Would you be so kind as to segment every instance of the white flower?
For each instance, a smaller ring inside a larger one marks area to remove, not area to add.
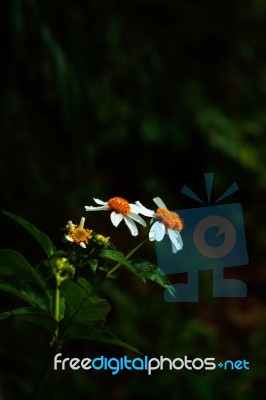
[[[139,209],[139,213],[148,217],[153,217],[155,216],[155,212],[152,210],[148,209],[142,205],[139,201],[136,201],[136,205],[137,205]]]
[[[116,228],[123,219],[124,220],[130,231],[133,236],[137,236],[138,232],[138,229],[135,221],[144,226],[145,228],[146,224],[143,218],[142,218],[137,214],[142,213],[140,207],[135,204],[131,204],[126,200],[120,197],[114,197],[105,202],[101,200],[94,198],[94,201],[100,205],[96,207],[92,206],[85,206],[86,211],[92,211],[111,210],[111,219],[112,223]]]
[[[180,250],[181,250],[183,246],[183,242],[181,237],[180,232],[183,228],[183,224],[180,218],[177,213],[168,210],[166,206],[160,198],[156,196],[153,200],[159,208],[158,208],[154,214],[154,216],[157,220],[152,226],[149,233],[149,239],[152,241],[156,240],[157,241],[161,241],[164,237],[166,232],[168,234],[172,244],[172,249],[173,253],[175,253]]]
[[[68,231],[69,232],[65,235],[65,239],[71,242],[81,246],[81,247],[86,248],[86,245],[91,237],[92,230],[89,230],[84,228],[85,218],[83,217],[82,216],[79,226],[72,223],[72,221],[68,221],[67,227]]]

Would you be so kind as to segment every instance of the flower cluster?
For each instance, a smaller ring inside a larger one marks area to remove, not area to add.
[[[145,207],[137,200],[134,205],[120,197],[114,197],[105,202],[98,199],[93,199],[98,206],[85,206],[85,211],[111,211],[110,216],[112,224],[117,227],[123,219],[129,229],[131,234],[134,236],[138,236],[138,228],[136,223],[146,227],[146,222],[140,215],[146,216],[151,218],[151,226],[149,234],[149,241],[162,241],[166,233],[168,235],[172,245],[172,251],[175,253],[183,248],[183,242],[180,233],[183,228],[183,223],[178,214],[172,211],[169,211],[163,201],[158,197],[154,198],[153,200],[158,208],[154,211]],[[67,234],[65,235],[65,239],[82,247],[85,248],[92,236],[92,230],[85,229],[84,226],[85,218],[83,217],[79,225],[75,225],[70,221],[68,222],[67,229]],[[102,239],[101,236],[102,243],[108,244],[109,238]],[[99,234],[95,238],[99,241]]]
[[[10,292],[30,305],[3,312],[0,319],[14,318],[27,320],[45,328],[51,335],[49,343],[51,356],[60,350],[66,341],[81,338],[86,340],[118,345],[133,351],[138,350],[119,338],[105,328],[106,317],[111,308],[109,302],[98,293],[104,281],[117,279],[122,268],[140,278],[142,282],[151,281],[165,289],[165,293],[174,299],[176,295],[175,288],[166,274],[156,265],[145,259],[132,257],[146,241],[162,241],[164,237],[169,238],[174,253],[182,249],[183,244],[180,233],[183,228],[183,224],[177,213],[170,211],[158,196],[153,199],[156,205],[154,210],[146,208],[141,202],[137,201],[133,204],[120,197],[113,197],[106,201],[95,199],[96,206],[85,206],[86,211],[106,211],[110,213],[111,223],[117,228],[123,220],[133,237],[137,237],[139,227],[146,227],[143,237],[138,244],[124,254],[112,241],[110,236],[105,236],[91,229],[86,229],[84,216],[76,225],[70,218],[64,228],[64,249],[58,249],[48,235],[40,230],[31,223],[12,213],[3,212],[9,217],[19,224],[37,240],[46,254],[46,259],[42,259],[35,269],[19,252],[7,249],[0,249],[0,264],[3,268],[3,274],[12,277],[1,282],[0,291]],[[35,394],[40,394],[39,385],[34,391],[32,398],[36,398]],[[107,293],[111,294],[110,287],[108,283]],[[149,226],[144,219],[149,219]]]

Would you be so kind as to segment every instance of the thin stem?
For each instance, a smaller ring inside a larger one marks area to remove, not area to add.
[[[54,335],[56,342],[58,339],[59,328],[58,325],[59,321],[60,307],[60,293],[59,286],[58,282],[56,286],[55,297],[55,303],[54,318],[57,322],[57,328]]]
[[[54,307],[54,318],[57,323],[57,327],[50,341],[50,345],[53,346],[58,342],[59,330],[59,326],[58,326],[60,314],[60,292],[59,288],[60,284],[57,279],[56,286],[55,294]]]
[[[129,259],[143,244],[147,241],[147,237],[141,242],[126,255],[125,259]],[[108,271],[107,276],[107,278],[111,278],[113,274],[122,264],[121,262],[118,262],[112,269]]]

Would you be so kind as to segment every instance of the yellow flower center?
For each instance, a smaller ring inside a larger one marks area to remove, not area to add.
[[[92,236],[91,235],[92,230],[85,229],[80,227],[74,227],[74,229],[70,230],[68,234],[73,240],[76,244],[83,242],[86,244],[87,244],[89,240]]]
[[[156,211],[156,216],[160,222],[162,222],[165,226],[167,228],[172,230],[176,230],[180,232],[183,228],[183,223],[178,214],[176,213],[163,208],[158,208]]]
[[[112,209],[117,213],[122,213],[120,214],[126,215],[130,213],[130,205],[127,201],[120,197],[114,197],[107,201],[108,206]]]

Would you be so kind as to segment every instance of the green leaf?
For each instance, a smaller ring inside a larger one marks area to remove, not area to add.
[[[46,291],[46,286],[42,279],[37,270],[32,267],[22,255],[22,254],[16,251],[8,249],[0,249],[0,276],[10,276],[15,275],[21,276],[23,272],[24,280],[28,279],[36,283],[40,286]]]
[[[9,319],[17,319],[26,321],[34,323],[39,325],[45,328],[50,332],[54,332],[56,330],[57,324],[55,320],[44,312],[39,310],[32,307],[24,307],[20,308],[9,311],[4,312],[0,314],[0,320]]]
[[[121,252],[114,250],[113,250],[104,249],[99,252],[99,256],[107,259],[116,261],[125,266],[130,270],[132,270],[134,273],[134,267],[131,263],[131,262],[127,260],[125,255]]]
[[[19,224],[25,229],[37,240],[44,250],[48,257],[50,257],[56,250],[56,249],[50,238],[44,233],[38,229],[32,224],[20,217],[12,213],[5,211],[2,212]]]
[[[147,279],[155,282],[161,286],[168,290],[171,295],[174,296],[175,292],[174,288],[171,284],[168,278],[162,270],[158,268],[159,267],[147,261],[131,261],[131,265],[133,265],[134,269],[134,273],[138,276],[144,281],[148,280]]]
[[[0,283],[0,290],[5,291],[14,295],[18,297],[27,302],[33,306],[42,310],[49,312],[50,306],[50,301],[48,295],[39,287],[29,282],[18,280],[20,281],[8,282]]]
[[[137,352],[137,353],[141,354],[138,349],[131,345],[125,342],[120,339],[113,333],[107,330],[101,330],[93,326],[86,325],[82,324],[73,324],[68,331],[65,337],[66,340],[81,339],[108,344],[111,344],[119,346],[131,351]]]
[[[77,281],[78,285],[82,287],[83,288],[85,293],[89,296],[95,295],[95,290],[93,286],[88,282],[88,280],[82,277],[79,277]]]
[[[155,265],[147,261],[133,261],[132,264],[134,267],[134,271],[139,277],[145,281],[148,279],[154,281],[164,287],[169,284],[169,282],[167,276]]]
[[[61,283],[60,287],[60,291],[66,302],[66,318],[72,323],[73,321],[83,323],[89,323],[93,321],[98,321],[104,319],[110,310],[110,305],[106,300],[99,297],[95,294],[89,293],[89,283],[85,289],[78,284],[70,280],[66,280]]]
[[[171,284],[167,277],[162,270],[161,270],[155,265],[147,261],[131,261],[127,260],[124,254],[120,252],[111,250],[102,250],[99,254],[99,256],[116,261],[123,265],[132,272],[136,275],[145,283],[147,279],[155,282],[163,287],[168,290],[171,295],[174,296],[175,292],[174,288]]]

